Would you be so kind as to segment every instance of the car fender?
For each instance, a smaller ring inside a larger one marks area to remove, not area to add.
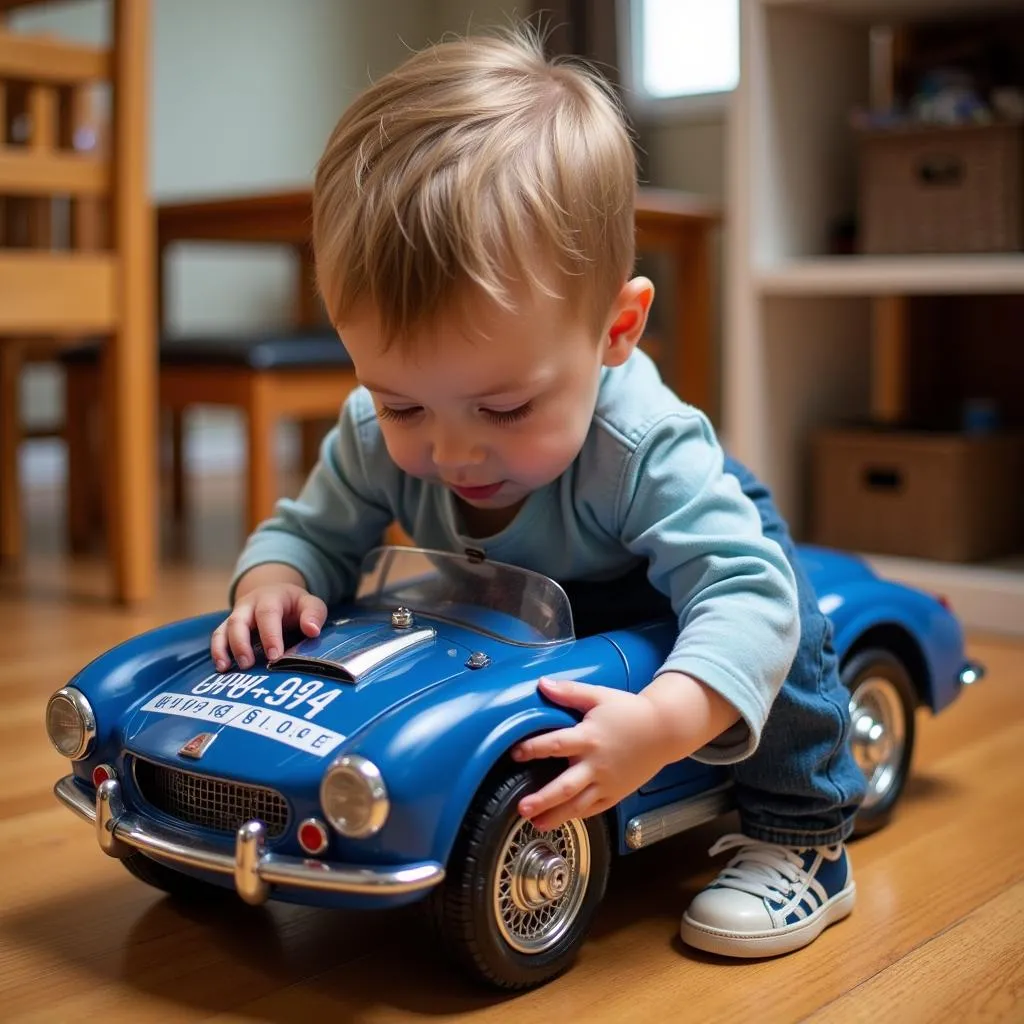
[[[207,657],[211,631],[227,616],[227,611],[218,611],[165,624],[130,638],[100,654],[69,679],[67,685],[80,690],[90,702],[97,719],[97,747],[101,748],[111,739],[120,723],[122,713],[129,705],[172,676]]]
[[[387,824],[366,852],[396,860],[431,859],[446,863],[467,811],[482,783],[515,744],[527,736],[576,724],[581,715],[550,703],[538,690],[539,679],[549,675],[624,689],[625,669],[614,645],[598,636],[568,644],[563,651],[530,658],[526,665],[495,667],[498,675],[488,680],[485,673],[473,673],[414,698],[380,718],[342,750],[369,758],[381,769],[393,808]]]
[[[962,631],[958,620],[936,599],[927,593],[884,580],[873,579],[857,581],[837,588],[834,593],[823,596],[821,603],[833,626],[835,648],[841,663],[868,633],[879,628],[898,627],[909,637],[920,656],[920,664],[906,666],[914,675],[923,702],[936,712],[951,703],[959,691],[959,674],[964,662],[964,647]]]

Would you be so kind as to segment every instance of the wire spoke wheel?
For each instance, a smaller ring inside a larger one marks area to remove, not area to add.
[[[857,685],[850,702],[851,724],[851,743],[854,756],[867,781],[867,791],[862,806],[867,811],[885,799],[898,778],[905,751],[906,719],[901,699],[894,685],[887,679],[880,677],[869,677]]]
[[[854,653],[842,669],[843,682],[849,692],[850,732],[850,750],[866,781],[865,795],[857,812],[854,829],[854,835],[865,835],[887,824],[902,794],[909,775],[915,737],[915,712],[917,705],[917,692],[904,664],[890,651],[880,647],[868,647]]]
[[[602,815],[570,820],[549,831],[540,831],[517,813],[521,797],[538,790],[553,777],[554,765],[501,766],[483,783],[467,813],[447,865],[445,881],[431,895],[432,918],[444,948],[465,970],[490,985],[505,989],[526,989],[545,983],[568,968],[575,959],[605,893],[612,853],[607,820]]]
[[[586,829],[581,819],[573,819],[550,832],[538,832],[530,822],[520,818],[509,831],[499,855],[493,886],[494,911],[500,934],[510,946],[521,953],[536,954],[557,944],[578,914],[586,891],[590,869],[590,840]]]

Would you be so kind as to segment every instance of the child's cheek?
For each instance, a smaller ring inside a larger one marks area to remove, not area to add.
[[[397,431],[392,428],[384,428],[383,432],[385,443],[392,461],[402,470],[411,475],[420,476],[429,473],[427,454],[423,445],[416,445],[407,433]]]
[[[578,439],[568,423],[555,430],[547,431],[541,436],[533,436],[528,443],[519,447],[514,460],[521,471],[519,475],[521,479],[530,480],[537,486],[546,484],[566,471],[578,454],[583,440]]]

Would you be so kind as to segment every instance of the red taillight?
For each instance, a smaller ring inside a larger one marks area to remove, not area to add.
[[[107,764],[100,764],[94,768],[91,776],[93,785],[98,788],[105,781],[116,778],[116,773],[113,767]]]
[[[298,827],[298,841],[303,850],[309,855],[317,856],[323,853],[328,843],[328,836],[326,828],[320,821],[314,818],[310,818],[303,821]]]

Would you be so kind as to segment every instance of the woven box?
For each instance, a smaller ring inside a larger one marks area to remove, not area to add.
[[[1019,551],[1024,541],[1024,439],[1015,435],[972,436],[948,433],[914,433],[856,428],[821,430],[813,440],[812,532],[815,543],[862,552],[965,562],[997,557]]]
[[[859,133],[861,250],[864,254],[1009,252],[1024,249],[1024,126],[1015,122],[988,125],[936,126],[878,129]]]

